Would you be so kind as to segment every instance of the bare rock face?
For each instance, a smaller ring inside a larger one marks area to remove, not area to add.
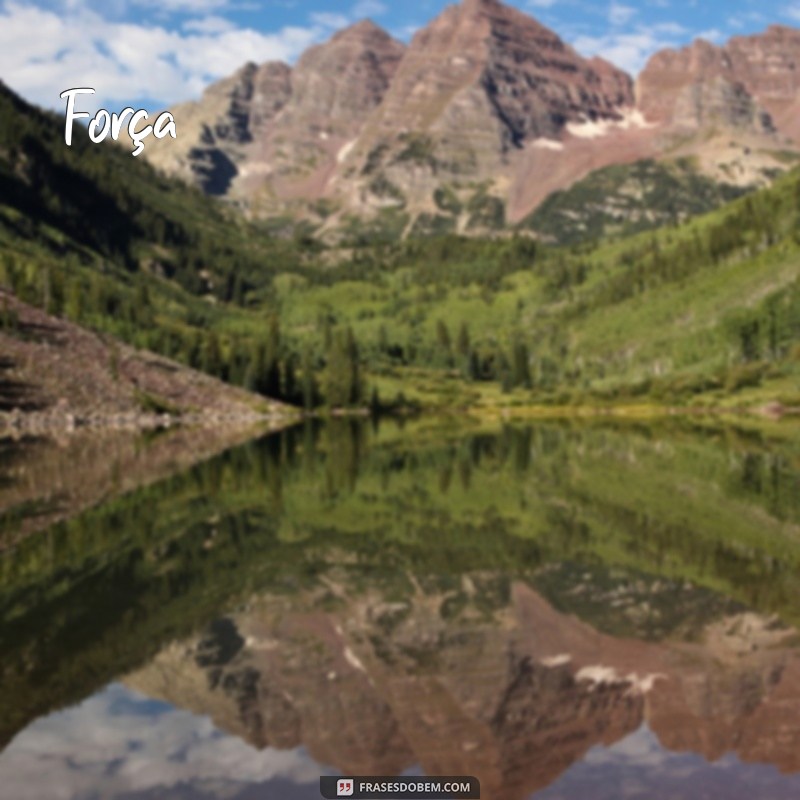
[[[310,48],[299,60],[292,83],[293,104],[286,116],[299,122],[312,121],[328,133],[353,131],[363,122],[366,115],[379,105],[387,90],[406,48],[372,22],[364,20],[338,33],[328,43]]]
[[[458,611],[447,603],[452,595],[429,586],[423,594],[389,602],[378,592],[350,599],[336,612],[320,610],[317,597],[255,597],[247,609],[215,624],[201,638],[169,645],[148,665],[123,679],[126,684],[145,694],[213,718],[216,724],[257,747],[304,748],[319,762],[336,766],[346,774],[398,774],[419,763],[427,774],[474,774],[488,797],[521,800],[551,784],[596,745],[610,746],[641,728],[645,720],[666,749],[694,751],[713,761],[732,750],[744,761],[769,763],[788,773],[800,767],[797,744],[800,739],[800,658],[791,643],[792,630],[751,612],[706,623],[699,641],[647,641],[614,637],[554,608],[530,586],[487,573],[461,578],[475,597]],[[479,598],[508,593],[488,617]]]
[[[239,202],[256,215],[308,219],[334,238],[346,227],[361,231],[370,225],[393,236],[446,231],[485,233],[522,220],[554,191],[567,188],[601,167],[676,154],[696,158],[700,170],[715,180],[735,173],[747,187],[766,183],[786,165],[762,155],[800,141],[800,31],[774,25],[762,35],[735,38],[722,48],[700,40],[681,50],[664,50],[653,57],[637,81],[600,58],[584,59],[553,32],[524,13],[495,0],[466,0],[448,7],[405,46],[371,22],[363,21],[334,35],[330,41],[308,49],[293,69],[283,64],[249,65],[208,89],[200,101],[175,108],[179,141],[154,142],[145,153],[156,165],[196,183],[206,191]]]
[[[442,185],[464,181],[485,182],[486,213],[502,224],[491,204],[505,206],[509,189],[518,179],[517,161],[526,147],[540,138],[558,140],[570,123],[618,122],[633,103],[633,86],[630,77],[600,59],[585,60],[551,31],[523,13],[494,0],[468,0],[449,8],[413,38],[384,100],[348,153],[344,164],[358,170],[364,181],[351,180],[341,193],[360,212],[393,203],[410,214],[438,214],[433,196]],[[459,228],[474,229],[480,215],[464,213]],[[464,195],[457,200],[464,205],[480,205],[485,197]]]
[[[720,48],[700,39],[681,51],[665,50],[654,55],[640,77],[637,86],[639,106],[648,117],[674,125],[695,126],[704,122],[721,120],[734,128],[746,128],[764,133],[776,130],[783,136],[800,142],[800,31],[785,26],[772,26],[763,34],[744,37],[736,37]]]
[[[310,48],[298,61],[291,78],[291,100],[271,126],[264,130],[254,143],[240,189],[248,197],[258,197],[266,182],[268,199],[315,199],[322,195],[326,184],[338,164],[338,155],[344,145],[358,134],[367,117],[382,101],[405,50],[403,45],[370,21],[362,21],[338,33],[327,43]]]
[[[503,150],[541,136],[558,137],[568,122],[620,118],[620,107],[632,105],[633,94],[631,78],[600,59],[586,61],[562,41],[558,36],[525,14],[494,0],[467,0],[460,5],[448,7],[440,17],[414,37],[375,123],[385,133],[406,129],[421,131],[432,129],[443,134],[477,136],[493,130],[499,138],[498,144]]]
[[[762,35],[733,38],[725,49],[729,54],[736,73],[751,94],[770,115],[780,133],[800,142],[800,50],[800,30],[784,26],[773,25]]]
[[[157,142],[148,155],[156,166],[196,183],[209,194],[251,199],[259,194],[283,197],[320,195],[315,178],[328,176],[342,142],[357,132],[365,117],[380,103],[405,47],[369,21],[364,21],[336,34],[328,43],[310,48],[293,69],[283,63],[247,64],[237,73],[210,86],[200,100],[173,108],[179,132],[178,141]]]
[[[281,62],[269,62],[260,66],[249,62],[232,76],[208,87],[200,101],[183,104],[172,109],[179,133],[177,140],[155,140],[150,159],[156,166],[193,182],[210,195],[226,195],[243,162],[248,159],[248,146],[262,134],[291,97],[291,68]]]

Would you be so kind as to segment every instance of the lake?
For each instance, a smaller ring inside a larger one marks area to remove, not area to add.
[[[246,442],[191,430],[139,437],[115,435],[0,441],[0,796],[14,800],[216,800],[317,799],[320,775],[477,775],[485,800],[573,800],[703,798],[800,798],[800,437],[782,428],[771,435],[680,420],[649,426],[626,423],[481,425],[455,420],[365,422],[309,423]]]

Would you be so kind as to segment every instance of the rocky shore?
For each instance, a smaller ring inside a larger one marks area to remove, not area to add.
[[[13,328],[0,328],[0,436],[41,434],[90,429],[137,431],[188,426],[208,428],[237,427],[261,424],[283,426],[299,415],[298,410],[223,382],[154,353],[136,349],[23,303],[11,294],[0,289],[0,304],[15,321]]]
[[[135,412],[105,414],[101,413],[79,414],[54,410],[39,412],[24,412],[17,409],[10,412],[0,412],[0,437],[15,438],[30,435],[60,434],[86,430],[137,431],[165,430],[178,427],[199,428],[240,428],[246,426],[265,426],[269,428],[281,428],[299,416],[288,411],[273,413],[256,412],[248,413],[237,412],[227,413],[222,412],[188,413],[183,415],[139,413]]]

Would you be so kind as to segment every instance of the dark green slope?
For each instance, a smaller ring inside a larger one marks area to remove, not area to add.
[[[71,250],[87,251],[112,260],[132,271],[149,267],[175,279],[181,286],[195,293],[209,291],[222,300],[230,300],[236,280],[248,287],[264,284],[266,274],[277,265],[290,266],[293,250],[283,243],[259,235],[239,217],[193,189],[162,176],[141,159],[112,144],[93,145],[83,129],[76,124],[71,148],[64,143],[64,119],[29,105],[0,83],[0,225],[7,237],[35,240],[58,253]]]
[[[280,362],[288,357],[271,332],[270,284],[275,273],[301,268],[303,250],[293,242],[272,238],[240,216],[194,189],[159,174],[141,158],[112,143],[92,145],[85,130],[76,125],[71,148],[64,142],[64,118],[31,106],[0,83],[0,286],[6,286],[25,302],[141,348],[155,351],[226,380],[275,396],[282,391],[273,376],[280,374]],[[0,307],[0,328],[14,332],[13,320]]]

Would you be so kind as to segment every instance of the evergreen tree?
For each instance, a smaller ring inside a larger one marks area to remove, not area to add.
[[[281,365],[280,361],[281,353],[281,335],[278,317],[272,316],[269,321],[267,339],[264,346],[264,370],[259,382],[259,391],[266,396],[277,399],[282,397]]]
[[[478,381],[481,377],[481,371],[480,358],[476,350],[471,348],[467,357],[466,374],[467,379],[471,381]]]
[[[260,392],[262,387],[262,378],[265,372],[265,345],[261,342],[255,342],[252,346],[247,361],[247,366],[244,375],[244,387],[250,391]]]
[[[286,359],[284,363],[284,370],[282,399],[290,403],[296,403],[298,400],[298,391],[297,372],[296,357],[293,352]]]
[[[522,342],[519,341],[514,344],[513,350],[511,379],[514,387],[523,387],[530,390],[532,384],[530,369],[530,361],[528,347]]]
[[[471,342],[469,330],[466,323],[462,321],[457,338],[456,348],[459,355],[466,357],[469,355],[471,347]]]
[[[326,403],[333,408],[343,408],[356,405],[363,401],[363,389],[361,383],[358,348],[352,331],[349,327],[345,332],[338,331],[332,338],[332,344],[328,353],[325,373],[324,392]]]
[[[384,354],[388,352],[389,348],[389,344],[388,335],[385,325],[381,324],[378,334],[378,348],[380,352]]]
[[[306,410],[310,410],[316,407],[319,401],[319,392],[315,375],[313,354],[310,346],[306,345],[302,353],[301,366],[301,384],[302,402],[303,406]]]
[[[223,359],[219,340],[217,334],[212,331],[206,334],[203,346],[201,360],[201,367],[203,371],[210,375],[219,377],[222,373]]]
[[[436,324],[436,334],[438,346],[442,350],[449,356],[451,352],[452,346],[450,334],[446,323],[439,319]]]

